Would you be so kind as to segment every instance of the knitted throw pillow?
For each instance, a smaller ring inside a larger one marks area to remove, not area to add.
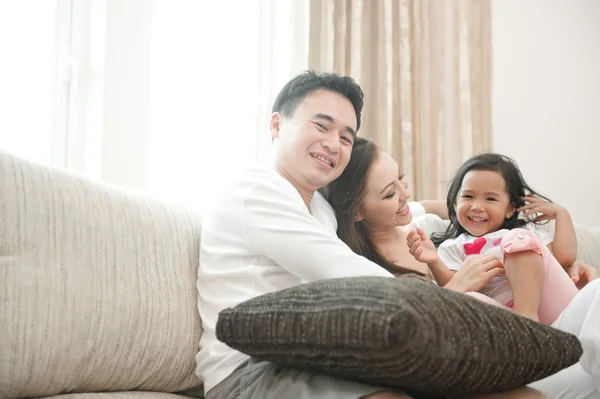
[[[229,346],[249,355],[278,364],[368,383],[399,388],[410,394],[432,396],[459,396],[508,390],[527,384],[553,374],[577,362],[582,354],[581,344],[575,336],[535,322],[461,294],[415,280],[377,277],[361,277],[324,280],[298,286],[258,297],[221,312],[217,325],[217,337]]]

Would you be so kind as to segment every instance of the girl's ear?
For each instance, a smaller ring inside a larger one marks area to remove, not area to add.
[[[505,217],[507,219],[511,218],[514,214],[516,210],[515,209],[512,205],[509,205],[507,209],[507,211]]]
[[[363,220],[364,220],[364,218],[360,211],[357,211],[354,215],[353,219],[355,223],[356,222],[359,222]]]

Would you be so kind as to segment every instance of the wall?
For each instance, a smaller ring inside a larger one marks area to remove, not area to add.
[[[561,0],[493,0],[492,16],[493,20],[492,37],[494,67],[493,78],[493,114],[494,150],[512,156],[519,163],[526,178],[535,189],[568,208],[575,222],[590,225],[600,226],[600,22],[600,1],[594,0],[565,1]]]

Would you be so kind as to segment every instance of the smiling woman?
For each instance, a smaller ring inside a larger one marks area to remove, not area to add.
[[[357,138],[354,143],[351,158],[348,166],[338,179],[329,184],[321,190],[325,197],[335,210],[338,225],[337,234],[353,251],[363,256],[396,275],[409,274],[426,276],[429,272],[425,265],[415,261],[408,262],[408,247],[397,242],[405,243],[407,233],[400,227],[410,224],[412,217],[408,202],[411,196],[402,180],[403,174],[398,165],[391,156],[380,149],[372,140]],[[386,243],[388,235],[393,238],[390,245]]]

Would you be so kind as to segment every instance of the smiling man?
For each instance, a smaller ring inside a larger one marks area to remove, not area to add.
[[[362,89],[350,78],[337,75],[306,72],[291,80],[280,92],[274,103],[270,126],[275,145],[272,168],[251,168],[240,174],[221,195],[216,207],[203,218],[199,277],[198,281],[199,307],[204,329],[197,358],[197,373],[203,381],[208,399],[241,397],[256,398],[361,398],[379,392],[382,388],[296,370],[284,369],[266,362],[258,362],[218,341],[214,332],[219,311],[260,295],[320,279],[356,276],[392,276],[384,269],[352,252],[336,235],[335,219],[327,202],[316,190],[339,177],[349,161],[353,142],[359,129],[363,98]],[[391,398],[407,396],[391,393]]]
[[[284,86],[275,101],[270,123],[271,134],[274,139],[273,167],[245,169],[222,193],[213,210],[205,214],[203,220],[198,283],[199,309],[204,331],[201,338],[196,371],[204,384],[207,399],[253,398],[267,399],[294,398],[359,399],[409,398],[401,393],[386,392],[380,387],[282,367],[253,359],[227,346],[216,338],[215,329],[219,312],[254,297],[308,282],[331,278],[361,276],[393,276],[384,269],[351,251],[336,235],[337,224],[331,207],[316,190],[336,179],[348,164],[354,139],[359,128],[363,101],[362,89],[350,78],[337,75],[307,72],[296,77]]]

